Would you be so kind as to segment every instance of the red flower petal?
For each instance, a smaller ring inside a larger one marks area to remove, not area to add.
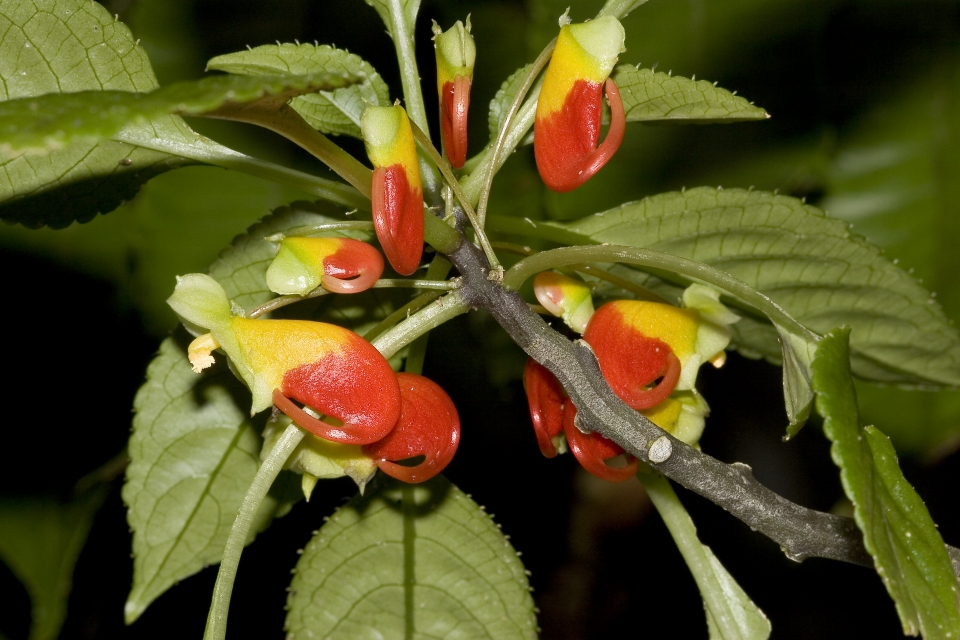
[[[396,377],[399,384],[402,401],[401,413],[395,428],[383,439],[363,447],[364,453],[377,461],[379,468],[387,474],[404,482],[415,483],[426,481],[441,472],[451,461],[458,447],[460,435],[460,422],[455,406],[444,390],[434,382],[422,376],[408,373],[399,373]],[[415,466],[403,466],[395,462],[423,455],[425,459]]]
[[[564,408],[563,419],[564,430],[570,450],[585,469],[596,477],[613,482],[623,482],[636,475],[640,462],[632,455],[627,456],[627,466],[615,468],[607,465],[605,461],[624,453],[623,449],[612,441],[595,432],[584,434],[575,426],[574,421],[577,411],[572,402],[567,402]]]
[[[379,441],[395,427],[401,411],[401,394],[395,375],[386,359],[371,345],[359,337],[341,353],[332,354],[317,362],[295,368],[284,375],[282,388],[273,392],[274,403],[300,426],[325,439],[342,443],[359,445]],[[297,407],[288,398],[293,399],[343,423],[339,427],[314,418]]]
[[[373,220],[377,236],[388,260],[395,271],[402,275],[410,275],[416,271],[422,254],[424,233],[422,190],[418,187],[412,190],[402,163],[386,167],[376,168],[373,174],[372,193]]]
[[[524,385],[526,392],[532,421],[540,450],[545,457],[552,458],[558,454],[552,439],[563,432],[563,410],[565,398],[562,388],[554,376],[544,367],[531,358],[527,362],[524,372]]]

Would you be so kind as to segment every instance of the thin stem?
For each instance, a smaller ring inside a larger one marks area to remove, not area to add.
[[[613,245],[592,245],[586,246],[566,247],[545,251],[521,260],[504,275],[504,287],[515,290],[528,278],[544,270],[587,262],[618,262],[643,266],[672,272],[713,285],[763,313],[774,322],[795,334],[814,341],[819,340],[817,336],[789,315],[785,310],[763,294],[725,272],[705,264],[653,250]]]
[[[225,169],[234,170],[304,191],[326,200],[352,208],[369,211],[370,205],[369,196],[365,196],[352,187],[341,183],[325,179],[240,153],[203,137],[204,145],[183,144],[173,140],[162,138],[150,138],[137,134],[138,129],[121,133],[118,139],[135,145],[188,158]]]
[[[442,291],[450,291],[459,288],[459,281],[455,279],[448,281],[418,280],[403,279],[380,279],[373,284],[371,288],[407,288],[428,289]],[[318,287],[304,296],[292,295],[278,296],[246,313],[246,317],[255,318],[297,302],[324,296],[333,293],[321,287]]]
[[[648,1],[646,0],[607,0],[604,6],[598,14],[597,18],[606,15],[611,15],[619,19],[625,17],[634,9]]]
[[[442,291],[431,291],[415,298],[389,315],[372,328],[361,337],[370,342],[405,318],[442,296]]]
[[[493,180],[506,139],[514,118],[528,92],[541,71],[548,63],[558,40],[554,38],[544,49],[533,63],[512,101],[499,130],[498,135],[488,160],[492,169],[487,172],[485,182],[480,194],[477,212],[480,228],[485,224],[486,213]]]
[[[375,229],[372,221],[349,221],[347,222],[327,223],[303,226],[292,228],[285,232],[273,235],[265,239],[276,242],[285,237],[306,237],[325,232],[352,230],[371,231]]]
[[[571,268],[576,271],[610,283],[644,300],[667,303],[667,300],[653,291],[601,268],[590,265],[571,265]]]
[[[600,244],[591,238],[552,224],[546,221],[535,221],[529,218],[519,218],[507,216],[489,215],[486,221],[488,230],[506,234],[535,238],[567,245],[585,245]]]
[[[323,162],[369,199],[371,193],[372,171],[306,122],[299,114],[288,105],[284,105],[279,110],[269,111],[253,108],[238,107],[234,109],[217,111],[217,118],[259,125],[281,135],[297,144]]]
[[[389,20],[387,22],[395,47],[401,78],[402,87],[407,112],[412,122],[423,130],[429,130],[416,59],[414,34],[403,13],[405,3],[396,1],[386,3],[390,8]],[[420,160],[421,176],[424,182],[425,191],[439,192],[439,180],[434,168],[422,158]]]
[[[528,246],[515,243],[494,241],[490,243],[493,248],[524,256],[530,256],[537,252]]]
[[[455,291],[437,300],[428,307],[413,315],[408,319],[401,322],[372,341],[372,344],[388,358],[395,354],[403,347],[422,335],[451,319],[469,310],[470,306],[459,292]]]
[[[423,369],[430,334],[426,333],[415,340],[409,346],[406,359],[404,365],[404,370],[410,373],[421,374]],[[446,278],[453,266],[448,259],[442,255],[437,255],[430,264],[425,277],[429,280],[441,281]]]
[[[436,164],[454,194],[460,202],[471,224],[474,228],[479,242],[486,256],[492,270],[501,268],[494,251],[482,228],[472,207],[460,189],[458,181],[453,175],[448,162],[442,158],[440,154],[426,135],[416,124],[411,123],[411,127],[414,134],[421,146]]]
[[[230,600],[241,554],[255,517],[269,489],[289,457],[304,437],[306,433],[292,423],[285,430],[268,456],[262,463],[247,491],[227,539],[214,590],[203,640],[223,640],[225,637]]]
[[[718,579],[710,557],[711,553],[700,541],[693,521],[667,479],[647,466],[642,464],[637,475],[671,535],[693,576],[705,605],[721,632],[720,636],[724,638],[739,638],[741,634],[735,618],[729,607],[729,597]]]

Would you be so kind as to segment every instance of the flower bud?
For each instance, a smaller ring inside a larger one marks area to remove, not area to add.
[[[466,26],[458,20],[449,31],[443,32],[435,22],[433,26],[437,65],[437,78],[440,101],[441,129],[445,151],[451,166],[455,169],[462,167],[466,159],[467,147],[467,120],[472,80],[476,54],[476,49],[468,16]]]
[[[424,229],[422,188],[415,142],[407,114],[400,105],[386,107],[369,106],[364,110],[361,120],[361,127],[367,154],[374,167],[372,187],[372,209],[374,226],[385,255],[395,271],[402,275],[410,275],[417,269],[423,249]]]
[[[570,328],[582,334],[594,312],[591,290],[590,286],[583,282],[554,272],[545,271],[536,275],[534,279],[534,292],[537,299],[549,312],[556,316],[561,317]]]
[[[266,271],[266,282],[271,291],[283,295],[305,295],[320,286],[335,293],[358,293],[371,287],[383,272],[383,259],[380,253],[367,243],[347,238],[299,237],[286,237],[281,240],[277,255]]]
[[[621,144],[625,131],[625,114],[616,83],[608,77],[624,47],[624,30],[613,16],[604,16],[586,23],[565,25],[561,29],[550,63],[546,71],[537,106],[534,141],[536,162],[542,179],[553,191],[566,192],[580,186],[596,173],[613,155]],[[610,104],[611,122],[605,141],[598,147],[602,108],[602,93],[604,86]]]

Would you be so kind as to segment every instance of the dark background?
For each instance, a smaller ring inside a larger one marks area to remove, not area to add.
[[[948,1],[651,0],[627,18],[628,50],[620,60],[715,80],[764,106],[774,117],[767,123],[708,127],[630,127],[623,150],[595,181],[566,198],[543,192],[528,148],[515,155],[497,185],[492,211],[531,217],[573,218],[659,191],[702,184],[777,189],[839,211],[859,211],[854,230],[871,236],[939,293],[949,314],[959,316],[954,289],[954,200],[947,196],[957,175],[954,155],[960,4]],[[122,451],[129,431],[131,401],[159,339],[174,326],[162,306],[176,273],[204,269],[228,240],[267,209],[235,214],[201,240],[191,239],[204,209],[194,200],[166,239],[150,237],[136,210],[121,210],[53,239],[51,233],[2,229],[0,266],[9,276],[6,392],[10,415],[3,437],[0,494],[5,499],[71,498],[79,480]],[[609,486],[582,473],[570,455],[545,461],[537,450],[518,376],[524,359],[488,317],[459,318],[433,333],[425,371],[449,391],[464,418],[462,445],[446,476],[494,514],[531,571],[544,639],[607,638],[619,633],[706,637],[702,605],[688,571],[637,482]],[[132,1],[107,3],[133,29],[155,61],[161,82],[200,77],[208,57],[278,40],[328,42],[365,56],[400,95],[393,49],[375,12],[361,1]],[[699,528],[700,535],[773,622],[773,638],[900,637],[898,617],[875,572],[820,559],[794,564],[771,542],[696,495],[677,489]],[[722,460],[748,462],[760,481],[790,499],[821,510],[844,509],[836,470],[816,420],[789,444],[781,441],[785,425],[778,367],[732,355],[723,370],[703,369],[700,388],[713,409],[701,447]],[[123,627],[122,610],[133,572],[120,477],[114,479],[78,562],[63,638],[134,638],[199,637],[217,570],[211,567],[167,592],[130,628]],[[430,19],[447,26],[471,11],[478,50],[471,128],[472,152],[486,142],[486,105],[506,75],[534,56],[551,36],[566,2],[443,2],[426,0],[418,19],[419,56],[431,121],[436,123]],[[349,480],[331,482],[270,527],[244,554],[231,613],[233,637],[282,638],[285,591],[297,553],[323,518],[356,492]],[[957,413],[926,408],[952,405],[947,395],[921,394],[902,415],[882,401],[899,398],[894,391],[863,389],[867,417],[891,434],[901,451],[905,473],[925,499],[947,543],[960,543],[960,518],[955,507]],[[266,134],[223,124],[196,125],[228,144],[309,170],[317,170],[309,158]],[[908,161],[858,183],[843,172],[845,153],[886,144],[920,151]],[[0,563],[0,632],[12,640],[28,637],[29,597],[7,568]],[[918,195],[897,208],[869,207],[869,197],[892,185]],[[128,239],[96,258],[96,235]],[[598,3],[576,2],[570,14],[578,21],[593,15]]]

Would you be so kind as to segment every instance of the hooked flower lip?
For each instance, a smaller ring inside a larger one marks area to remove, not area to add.
[[[424,231],[422,186],[415,142],[407,114],[400,105],[387,107],[366,107],[361,120],[361,127],[368,156],[374,166],[371,197],[374,227],[379,241],[390,264],[400,275],[411,275],[418,268],[423,246]]]
[[[563,26],[545,76],[537,106],[534,139],[535,158],[541,178],[553,191],[566,192],[579,187],[604,166],[619,148],[625,132],[625,113],[616,83],[608,77],[623,47],[624,31],[619,22],[610,15],[586,23]],[[604,88],[611,108],[611,124],[606,138],[598,148],[602,107],[602,95]]]
[[[556,442],[563,430],[563,410],[566,399],[562,388],[551,372],[531,358],[528,358],[524,371],[523,381],[536,437],[542,454],[549,459],[555,457],[558,453]]]
[[[383,472],[399,480],[410,483],[424,482],[441,472],[451,461],[458,447],[460,438],[460,420],[455,406],[445,391],[434,382],[423,376],[407,373],[397,373],[396,377],[399,385],[402,405],[399,419],[394,429],[382,439],[373,443],[364,445],[363,452],[375,460]],[[424,460],[413,466],[404,466],[396,462],[422,456]]]
[[[348,238],[298,237],[286,237],[281,240],[277,255],[266,271],[267,286],[274,292],[283,295],[305,295],[319,286],[337,293],[358,293],[370,288],[382,274],[384,265],[382,255],[367,243]]]

